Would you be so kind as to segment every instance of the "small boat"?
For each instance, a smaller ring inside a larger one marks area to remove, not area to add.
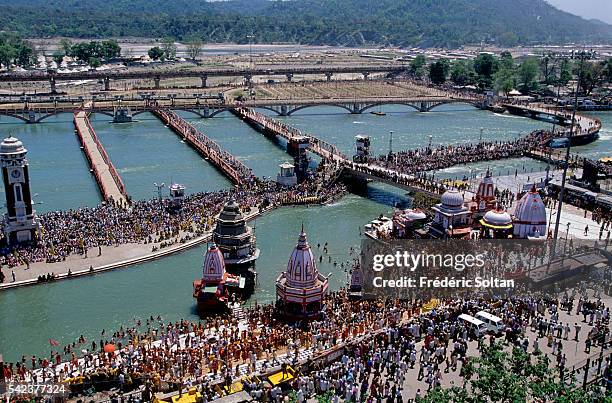
[[[386,116],[386,113],[381,111],[373,111],[369,113],[371,113],[371,114],[379,116]]]

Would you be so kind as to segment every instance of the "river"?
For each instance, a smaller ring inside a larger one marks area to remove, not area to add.
[[[17,360],[23,355],[49,353],[49,337],[64,343],[72,342],[82,334],[90,340],[99,338],[101,329],[113,330],[138,318],[160,315],[167,319],[196,319],[190,283],[200,275],[205,245],[163,259],[93,276],[55,283],[0,292],[0,352],[8,362]],[[259,284],[250,303],[274,301],[274,279],[285,268],[303,222],[316,257],[323,253],[316,245],[329,242],[329,251],[319,268],[323,274],[332,273],[331,284],[334,289],[345,283],[349,248],[360,246],[360,228],[380,213],[391,213],[394,204],[409,205],[410,201],[403,192],[387,186],[372,184],[365,196],[348,195],[332,205],[316,207],[285,207],[266,214],[253,222],[262,253],[257,265]],[[355,134],[369,134],[372,139],[374,153],[386,153],[389,146],[389,131],[393,131],[393,150],[426,146],[432,134],[432,144],[464,143],[478,140],[481,126],[483,139],[510,139],[546,124],[523,118],[498,115],[461,105],[447,105],[428,113],[417,113],[402,107],[387,106],[382,108],[386,116],[347,114],[336,108],[322,107],[306,109],[284,119],[290,124],[338,145],[344,153],[352,154]],[[93,125],[124,180],[128,193],[135,198],[152,198],[158,193],[152,182],[177,182],[186,184],[188,192],[215,190],[230,186],[229,182],[166,127],[149,114],[138,115],[138,122],[118,125],[109,123],[107,116],[95,116]],[[14,134],[28,147],[33,191],[39,212],[85,206],[92,206],[100,202],[100,196],[74,134],[71,115],[63,114],[35,126],[8,119],[0,121],[2,135]],[[259,176],[276,176],[279,163],[289,159],[282,149],[227,112],[208,120],[183,115],[223,147],[237,156]],[[517,169],[542,170],[544,165],[524,158],[509,161],[452,168],[439,174],[450,177],[461,176],[472,170],[481,172],[489,166],[499,173]],[[611,148],[612,113],[599,113],[604,123],[601,139],[594,144],[575,149],[593,157],[605,156]]]

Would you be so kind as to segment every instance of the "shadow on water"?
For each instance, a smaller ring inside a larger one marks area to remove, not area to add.
[[[365,190],[354,192],[356,194],[360,196],[365,197],[380,204],[386,205],[391,207],[404,208],[409,208],[412,204],[412,200],[406,193],[400,193],[400,191],[388,186],[377,184],[368,184]]]

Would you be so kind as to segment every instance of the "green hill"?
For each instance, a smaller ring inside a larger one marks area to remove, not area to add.
[[[376,44],[405,46],[436,46],[455,47],[467,43],[494,42],[506,45],[535,43],[612,42],[612,26],[596,21],[589,21],[556,9],[542,0],[304,0],[284,1],[250,0],[217,1],[195,0],[105,0],[30,0],[26,2],[0,0],[0,29],[31,37],[54,36],[84,37],[89,38],[130,36],[151,37],[171,36],[180,39],[196,36],[211,42],[233,42],[244,43],[248,34],[253,32],[257,42],[293,42],[306,44],[355,45]]]

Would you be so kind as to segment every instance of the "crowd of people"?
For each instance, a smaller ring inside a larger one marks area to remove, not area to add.
[[[419,149],[397,152],[390,155],[382,155],[377,158],[370,158],[367,163],[379,165],[402,174],[416,175],[421,172],[445,169],[455,165],[497,160],[522,156],[526,152],[543,143],[549,139],[549,132],[542,130],[537,130],[524,137],[504,142],[500,141],[487,141],[462,145],[442,145],[435,147],[428,146]]]
[[[516,297],[496,301],[474,298],[440,300],[433,303],[395,299],[353,300],[342,290],[326,296],[324,309],[319,319],[305,323],[289,323],[279,318],[272,305],[259,305],[246,310],[246,320],[227,315],[196,323],[186,321],[164,322],[161,317],[139,320],[110,334],[102,330],[99,340],[87,340],[82,336],[75,342],[55,351],[48,357],[23,356],[19,362],[5,364],[4,375],[7,380],[65,381],[81,393],[86,386],[99,390],[114,387],[123,392],[139,386],[148,393],[198,386],[207,402],[221,396],[219,385],[227,385],[247,374],[264,373],[281,364],[284,372],[289,364],[301,371],[289,382],[300,403],[316,395],[332,394],[334,401],[365,401],[367,397],[379,401],[404,402],[406,382],[411,377],[411,398],[421,395],[441,384],[445,375],[462,377],[466,361],[485,345],[487,338],[477,335],[469,325],[458,318],[460,314],[472,314],[484,309],[502,318],[504,329],[496,336],[490,335],[490,343],[502,341],[505,347],[515,346],[537,355],[548,346],[560,372],[568,370],[569,343],[580,343],[588,355],[596,346],[604,351],[610,346],[610,311],[597,294],[567,293],[558,299],[527,297]],[[279,387],[267,388],[255,377],[244,386],[259,401],[281,401],[288,391]],[[343,353],[331,362],[311,357],[344,346]]]
[[[40,221],[42,226],[41,239],[37,242],[2,249],[0,256],[0,268],[5,265],[11,268],[36,262],[54,262],[65,261],[71,254],[86,255],[92,247],[100,256],[103,252],[103,247],[134,243],[152,244],[153,250],[164,247],[202,235],[213,227],[216,216],[227,201],[233,196],[247,214],[252,207],[261,209],[291,203],[323,203],[336,197],[344,192],[344,187],[340,185],[329,186],[324,179],[330,175],[320,172],[309,180],[289,189],[279,188],[275,182],[256,180],[241,188],[211,192],[195,193],[184,198],[179,209],[173,208],[173,202],[168,199],[134,200],[127,209],[106,202],[96,207],[87,207],[62,211],[53,211],[40,215]]]

